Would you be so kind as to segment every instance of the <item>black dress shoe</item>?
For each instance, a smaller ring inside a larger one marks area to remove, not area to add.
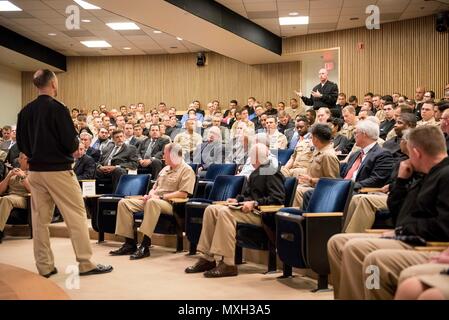
[[[228,265],[221,261],[216,268],[213,269],[205,272],[204,276],[208,278],[217,278],[222,277],[237,276],[238,274],[238,270],[237,266],[233,265]]]
[[[151,256],[150,255],[150,251],[148,247],[141,246],[130,256],[130,260],[136,260]]]
[[[203,258],[200,258],[197,262],[196,264],[185,269],[185,272],[188,273],[198,273],[207,271],[215,268],[216,267],[216,263],[214,259],[214,261],[209,261]]]
[[[112,271],[113,269],[113,267],[109,265],[104,265],[98,264],[95,268],[89,271],[85,272],[80,272],[79,275],[82,276],[92,275],[108,273]]]
[[[44,276],[42,277],[48,278],[53,275],[57,274],[58,272],[57,268],[54,268],[51,272],[41,276]]]
[[[1,245],[4,236],[4,232],[2,231],[0,231],[0,243]]]
[[[136,245],[132,245],[124,243],[119,249],[110,251],[109,254],[114,256],[129,255],[133,254],[136,251],[137,247]]]

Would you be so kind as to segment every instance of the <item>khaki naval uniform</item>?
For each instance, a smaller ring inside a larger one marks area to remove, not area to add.
[[[365,232],[366,229],[370,229],[374,223],[375,219],[375,215],[376,211],[381,210],[388,209],[387,202],[388,194],[360,194],[358,195],[354,195],[351,200],[344,223],[343,232],[352,233]]]
[[[269,148],[272,149],[286,149],[288,145],[288,142],[286,136],[277,130],[273,133],[274,134],[268,135],[269,143],[270,143]]]
[[[349,125],[346,123],[345,123],[339,133],[339,134],[344,136],[349,140],[353,139],[354,137],[354,132],[356,128],[355,125]]]
[[[286,177],[297,177],[301,174],[306,174],[307,170],[310,165],[313,154],[313,146],[310,137],[305,138],[301,137],[297,144],[293,153],[286,165],[281,168],[281,173]]]
[[[194,130],[193,134],[189,134],[188,132],[182,132],[175,136],[173,142],[180,145],[182,149],[183,155],[183,157],[186,157],[186,155],[193,154],[198,146],[201,145],[202,141],[202,136],[196,132]]]
[[[417,127],[424,126],[424,125],[439,126],[440,124],[440,123],[436,121],[434,117],[431,118],[431,119],[427,121],[423,120],[418,121],[417,123]]]
[[[381,123],[383,121],[385,120],[385,111],[382,109],[380,109],[376,112],[375,117],[377,117]]]
[[[433,263],[426,263],[424,264],[416,265],[408,268],[402,271],[399,278],[399,284],[405,280],[412,277],[417,277],[419,281],[428,287],[438,289],[443,295],[446,300],[449,300],[449,274],[441,274],[441,271],[448,270],[449,268],[449,264]]]
[[[161,213],[166,214],[173,214],[173,208],[169,201],[158,199],[150,199],[145,202],[140,199],[121,199],[118,204],[116,234],[130,239],[134,238],[134,234],[133,230],[134,220],[133,216],[135,212],[144,211],[144,217],[141,225],[139,231],[145,235],[151,238]],[[164,167],[160,172],[154,188],[156,195],[161,196],[165,194],[180,191],[188,194],[192,194],[194,190],[195,180],[195,174],[190,166],[183,161],[175,170],[168,166]]]
[[[285,111],[290,117],[294,122],[294,119],[299,115],[304,115],[306,114],[306,110],[305,109],[302,105],[298,105],[298,107],[294,109],[295,108],[290,107],[286,107],[285,110]]]
[[[25,209],[27,205],[25,196],[29,193],[23,185],[23,180],[19,176],[15,176],[8,180],[8,186],[6,194],[0,197],[0,231],[3,231],[11,211],[14,208],[18,208]]]
[[[307,171],[307,175],[313,178],[319,178],[324,177],[335,178],[339,177],[340,173],[340,165],[339,161],[332,144],[331,143],[320,150],[316,149],[314,152]],[[293,204],[294,207],[302,208],[303,202],[303,197],[305,192],[309,190],[313,189],[314,186],[307,184],[302,184],[297,186],[296,192]]]

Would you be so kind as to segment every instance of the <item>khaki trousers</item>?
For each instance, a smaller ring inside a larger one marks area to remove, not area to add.
[[[118,204],[116,230],[116,234],[130,239],[134,238],[133,225],[134,227],[134,220],[133,216],[135,212],[144,211],[144,218],[138,231],[151,238],[153,234],[161,213],[168,214],[173,214],[173,209],[171,204],[165,200],[155,199],[149,199],[145,204],[143,200],[135,199],[121,199]]]
[[[299,207],[301,210],[303,207],[303,199],[305,192],[310,191],[308,190],[313,190],[314,188],[307,186],[298,185],[296,190],[294,199],[293,203],[293,207]]]
[[[370,265],[376,265],[382,267],[379,263],[373,263],[372,260],[366,260],[366,265],[364,264],[367,256],[372,253],[375,257],[374,251],[382,249],[397,249],[397,251],[414,249],[411,246],[400,241],[389,239],[381,239],[379,234],[365,234],[361,233],[350,234],[338,234],[332,237],[328,242],[328,254],[331,272],[334,288],[334,295],[336,299],[365,299],[365,278],[370,275],[366,268]],[[396,256],[391,258],[396,260]],[[397,272],[398,277],[400,272]],[[382,285],[380,290],[383,290]],[[383,292],[379,294],[383,295]]]
[[[0,231],[3,231],[5,227],[7,221],[9,217],[10,213],[13,208],[18,208],[25,209],[27,205],[26,198],[22,196],[11,194],[12,195],[8,195],[1,197],[0,198]]]
[[[198,251],[202,252],[204,258],[210,261],[214,259],[214,256],[219,256],[224,258],[224,262],[229,265],[234,265],[235,248],[236,240],[236,226],[237,222],[247,223],[261,226],[261,217],[253,213],[244,213],[239,210],[231,210],[228,206],[215,205],[211,205],[206,208],[203,219],[203,224],[199,242],[197,247]]]
[[[426,263],[424,264],[416,265],[408,268],[402,271],[399,278],[399,283],[407,279],[412,277],[416,277],[427,287],[432,288],[436,288],[442,293],[446,300],[449,300],[449,277],[446,273],[444,275],[439,272],[449,269],[449,264],[433,263]]]
[[[67,226],[76,258],[79,263],[79,272],[86,272],[96,268],[95,264],[91,262],[92,250],[89,236],[86,213],[82,196],[81,189],[74,173],[71,169],[66,171],[46,172],[38,172],[34,171],[30,172],[28,177],[31,188],[31,201],[33,232],[34,254],[38,271],[41,275],[50,273],[54,268],[54,259],[50,244],[50,237],[49,226],[53,216],[55,203],[59,209]]]
[[[383,209],[387,209],[387,200],[388,196],[386,195],[360,194],[362,195],[354,195],[351,200],[344,223],[343,232],[350,233],[363,233],[367,229],[371,228],[374,223],[375,219],[375,214],[377,210]]]
[[[286,177],[298,177],[299,175],[307,173],[307,168],[297,168],[287,169],[284,165],[281,169],[281,173]]]

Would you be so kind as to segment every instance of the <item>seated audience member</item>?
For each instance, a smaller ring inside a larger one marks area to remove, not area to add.
[[[140,142],[134,135],[134,125],[130,123],[126,123],[128,124],[125,124],[124,134],[125,138],[125,144],[135,146],[137,149],[139,146]]]
[[[290,129],[288,128],[293,128],[296,126],[295,125],[291,119],[296,119],[294,118],[290,118],[290,116],[284,111],[278,111],[278,131],[283,134],[284,134],[285,130]]]
[[[288,144],[287,138],[286,138],[284,134],[280,133],[277,129],[277,121],[276,116],[269,116],[268,115],[266,127],[267,125],[267,131],[266,131],[269,141],[269,148],[272,149],[286,149]]]
[[[361,107],[360,111],[369,111],[373,113],[374,116],[374,107],[372,102],[370,101],[364,101],[362,106]]]
[[[300,118],[297,122],[298,129],[297,142],[294,148],[294,152],[288,161],[281,169],[282,174],[286,177],[297,177],[301,174],[305,174],[306,173],[311,161],[313,153],[313,146],[311,138],[311,133],[308,132],[310,127],[308,121],[304,118]],[[292,139],[293,143],[296,138],[295,135]]]
[[[449,153],[449,109],[448,109],[444,111],[442,115],[440,127],[444,134],[448,151]]]
[[[166,128],[164,124],[160,123],[159,125],[161,136],[161,138],[166,140],[168,143],[172,143],[172,140],[170,136],[166,135]]]
[[[95,177],[96,164],[94,159],[90,156],[86,154],[86,149],[84,143],[80,141],[79,145],[78,150],[73,153],[74,161],[75,159],[73,170],[76,175],[78,180],[87,180],[94,179]]]
[[[236,133],[236,129],[239,123],[243,123],[245,124],[249,134],[252,135],[253,135],[255,131],[255,127],[253,122],[249,120],[249,113],[248,108],[243,108],[240,113],[240,120],[234,122],[231,129],[231,137],[234,137]]]
[[[189,162],[191,162],[194,153],[196,149],[202,142],[202,136],[194,130],[198,129],[196,127],[195,120],[190,119],[186,121],[186,130],[176,135],[173,141],[176,145],[177,144],[181,145],[183,152],[184,159]]]
[[[396,226],[395,230],[380,235],[372,234],[339,234],[332,237],[328,243],[328,254],[333,281],[335,298],[342,299],[392,299],[401,272],[408,267],[427,262],[433,253],[413,250],[417,240],[421,238],[425,241],[449,241],[449,189],[446,184],[449,179],[449,161],[444,138],[440,129],[433,126],[423,126],[415,129],[410,133],[407,144],[409,159],[401,162],[396,181],[392,184],[387,203],[388,207]],[[371,289],[365,286],[367,279],[372,273],[364,273],[368,266],[377,266],[377,275],[381,280],[376,288]],[[415,173],[420,173],[421,177],[417,178]]]
[[[372,111],[362,110],[358,113],[358,119],[361,120],[365,120],[369,117],[374,115]],[[391,131],[390,132],[391,134]]]
[[[138,140],[139,144],[148,137],[143,134],[143,129],[141,125],[139,124],[135,124],[133,127],[134,133],[134,137]]]
[[[77,125],[78,133],[81,134],[82,132],[86,132],[93,136],[93,134],[91,130],[88,125],[86,116],[82,114],[81,114],[77,116]]]
[[[10,148],[8,152],[4,161],[5,163],[9,163],[12,167],[19,167],[19,163],[18,160],[20,152],[18,147],[17,143],[14,143]]]
[[[417,123],[417,127],[424,126],[422,125],[427,125],[438,126],[439,125],[436,121],[434,117],[434,103],[432,102],[424,102],[421,108],[421,112],[420,113],[422,120],[418,121]]]
[[[199,164],[203,171],[207,171],[208,167],[213,163],[220,164],[224,163],[224,153],[220,128],[213,126],[208,129],[207,134],[207,140],[200,145],[196,150],[193,157],[193,163]]]
[[[373,99],[374,94],[370,92],[369,92],[365,94],[364,97],[364,102],[368,101],[371,102],[372,102],[372,97]]]
[[[356,96],[351,96],[348,98],[348,102],[353,108],[354,106],[355,111],[357,116],[361,110],[362,106],[359,106],[358,104],[358,100]]]
[[[79,114],[80,113],[78,108],[72,108],[71,113],[71,118],[74,120],[76,120]]]
[[[316,123],[326,124],[328,119],[332,118],[331,117],[331,113],[328,107],[321,107],[317,110],[316,117]]]
[[[329,108],[331,112],[331,117],[337,118],[341,118],[341,110],[348,105],[347,98],[345,93],[339,93],[337,99],[336,104],[333,106],[332,106]]]
[[[253,211],[261,205],[280,205],[284,203],[285,192],[284,187],[284,178],[277,168],[268,160],[269,150],[264,144],[259,144],[254,145],[251,149],[250,156],[256,169],[250,175],[246,186],[242,195],[238,195],[235,199],[228,199],[228,203],[233,203],[236,207],[231,207],[220,205],[211,205],[207,207],[204,214],[202,230],[197,249],[202,253],[202,257],[192,266],[185,269],[185,273],[197,273],[204,272],[204,276],[212,278],[234,276],[238,275],[238,270],[234,263],[236,235],[236,222],[248,223],[260,226],[262,225],[261,216]],[[217,266],[215,259],[219,261]]]
[[[95,162],[99,162],[100,160],[101,154],[100,150],[94,149],[96,148],[91,147],[92,140],[92,136],[89,133],[85,132],[81,132],[80,135],[80,140],[85,146],[85,153],[94,159]]]
[[[394,106],[392,103],[388,103],[383,106],[384,114],[384,120],[380,123],[379,128],[380,132],[379,137],[385,140],[389,132],[394,128],[395,122]]]
[[[1,244],[4,234],[4,229],[12,208],[20,208],[25,209],[27,205],[26,196],[30,191],[30,186],[27,179],[28,167],[28,159],[26,155],[21,152],[18,159],[20,167],[18,168],[11,169],[5,178],[0,184],[0,242]]]
[[[90,124],[91,131],[94,133],[94,136],[98,135],[98,133],[100,129],[103,125],[101,118],[98,116],[94,118],[93,118],[91,123]]]
[[[240,122],[237,126],[236,130],[235,135],[226,145],[225,150],[225,163],[234,163],[238,165],[243,165],[247,161],[250,141],[250,138],[248,132],[248,128],[244,122]]]
[[[340,134],[344,136],[350,141],[354,138],[354,131],[358,120],[354,107],[350,106],[346,106],[342,111],[343,118],[345,123],[344,124],[341,131],[340,130]]]
[[[272,103],[269,101],[268,100],[265,104],[265,112],[264,112],[267,116],[272,115],[273,115],[277,116],[278,110],[274,108]]]
[[[250,157],[247,157],[246,161],[237,175],[240,176],[245,176],[247,179],[255,169],[253,165],[252,166],[252,161]],[[253,144],[261,143],[264,144],[268,149],[269,147],[269,140],[266,133],[257,133],[254,138]],[[277,154],[276,150],[269,150],[270,152],[268,157],[272,164],[276,166],[276,167],[280,165],[277,158]]]
[[[137,151],[135,147],[131,145],[126,145],[124,142],[125,138],[122,130],[115,130],[112,134],[114,144],[109,144],[104,150],[96,170],[96,178],[111,178],[112,180],[113,190],[115,190],[121,176],[127,173],[126,169],[136,170],[138,166],[138,162]]]
[[[264,113],[264,109],[262,105],[259,105],[255,107],[255,117],[251,120],[254,124],[255,128],[255,132],[257,132],[261,129],[263,128],[261,121],[261,117]]]
[[[206,110],[204,118],[202,122],[202,127],[205,128],[209,128],[211,125],[212,127],[212,118],[214,114],[217,109],[217,105],[212,102],[209,102],[207,105],[207,110]]]
[[[355,145],[361,149],[351,154],[347,164],[342,170],[341,177],[345,179],[352,179],[355,183],[354,189],[357,190],[363,187],[383,187],[389,178],[393,164],[393,158],[390,152],[382,148],[377,142],[379,135],[379,128],[377,124],[369,120],[364,120],[357,123],[354,133],[355,139]]]
[[[311,109],[307,110],[305,115],[307,119],[308,119],[310,124],[314,124],[316,120],[316,111],[314,109]]]
[[[109,133],[108,129],[104,128],[101,128],[96,139],[92,144],[92,148],[100,151],[100,153],[102,153],[104,149],[111,141],[109,138]]]
[[[446,101],[442,100],[434,106],[434,115],[436,122],[440,123],[442,115],[445,110],[449,108],[449,101]]]
[[[223,126],[222,125],[222,117],[217,114],[213,116],[212,121],[212,126],[219,128],[221,134],[222,142],[223,143],[228,143],[230,134],[230,131],[227,127]],[[210,129],[206,129],[204,132],[203,137],[208,137],[208,130]]]
[[[286,107],[284,102],[283,101],[279,101],[281,102],[278,102],[277,107],[277,109],[278,113],[280,111],[285,111],[285,109]]]
[[[342,119],[338,118],[331,118],[327,120],[332,132],[332,139],[333,147],[336,152],[336,154],[348,154],[350,151],[352,147],[352,140],[350,141],[345,137],[347,136],[343,136],[340,132],[344,123]]]
[[[168,113],[161,118],[161,125],[162,123],[165,127],[165,135],[167,135],[171,140],[171,136],[173,132],[174,129],[175,131],[176,121],[172,126],[172,122],[170,120],[170,116],[168,116]]]
[[[186,198],[193,193],[195,182],[195,174],[190,166],[183,161],[182,147],[176,144],[171,143],[164,146],[164,158],[166,165],[159,174],[156,182],[150,192],[141,199],[121,199],[118,205],[116,231],[117,235],[125,237],[125,242],[119,249],[110,252],[111,255],[131,255],[130,260],[135,260],[150,256],[150,252],[151,238],[161,213],[168,214],[173,214],[173,208],[170,200],[174,198]],[[137,239],[134,238],[133,223],[133,214],[140,211],[144,211],[144,217],[139,230],[143,235],[143,240],[139,247],[136,246]]]
[[[102,124],[103,128],[107,128],[105,129],[109,128],[109,127],[112,123],[111,124],[110,117],[108,116],[104,116],[102,119]]]
[[[295,119],[297,115],[303,115],[305,114],[305,110],[303,106],[300,106],[296,98],[292,98],[291,100],[290,98],[290,106],[286,108],[285,107],[285,112],[289,117],[289,119]]]
[[[387,203],[388,193],[390,189],[390,185],[396,180],[398,173],[400,162],[408,159],[407,141],[410,130],[408,129],[400,132],[401,139],[400,144],[400,148],[395,159],[395,164],[388,182],[381,189],[381,191],[376,194],[359,194],[353,195],[349,206],[347,212],[344,223],[343,232],[350,233],[365,232],[365,230],[371,228],[375,220],[375,212],[381,210],[388,210]],[[416,123],[416,118],[414,114],[411,114],[415,121]]]
[[[401,157],[403,153],[401,150],[400,143],[402,138],[402,134],[404,130],[411,128],[416,128],[416,116],[412,113],[402,113],[395,122],[394,129],[395,135],[391,139],[386,141],[383,145],[383,149],[390,151],[394,158],[396,159]]]
[[[298,175],[298,184],[293,204],[294,207],[302,208],[303,202],[303,196],[306,191],[313,189],[321,177],[335,178],[339,177],[340,169],[340,164],[332,144],[332,133],[330,127],[324,124],[314,124],[311,129],[311,138],[314,149],[311,161],[306,173]]]
[[[189,105],[188,111],[182,117],[180,122],[182,127],[189,118],[189,112],[192,108],[194,110],[196,118],[196,120],[202,123],[202,122],[204,118],[204,112],[205,111],[201,110],[200,102],[198,101],[194,101],[193,103]]]
[[[5,152],[5,156],[8,151],[15,143],[15,138],[14,140],[12,139],[13,133],[12,134],[13,129],[12,126],[7,125],[2,128],[2,132],[3,142],[0,143],[0,150],[4,151]]]
[[[400,275],[399,282],[400,284],[395,295],[395,300],[449,300],[449,248],[432,258],[427,263],[416,265],[403,270]]]
[[[304,117],[305,116],[298,116],[294,119],[295,123],[294,121],[295,126],[291,128],[289,128],[284,131],[284,135],[286,136],[288,144],[288,148],[290,149],[294,149],[293,143],[294,144],[296,145],[298,137],[298,134],[295,135],[298,129],[297,127],[298,125],[297,120]],[[291,144],[293,136],[295,136],[295,142],[294,140]],[[265,132],[267,131],[262,131]]]
[[[118,130],[120,130],[124,131],[125,129],[126,120],[124,116],[120,115],[119,114],[116,118],[116,126]]]
[[[202,121],[198,120],[197,117],[195,110],[196,109],[190,108],[187,113],[188,115],[188,120],[193,120],[195,121],[195,125],[198,131],[202,126]],[[184,122],[184,127],[185,129],[185,125],[186,127],[187,122]]]
[[[150,137],[146,139],[139,145],[138,152],[138,161],[139,165],[138,170],[141,173],[151,173],[153,179],[155,179],[164,166],[163,159],[163,154],[165,146],[170,142],[166,139],[162,138],[160,132],[160,126],[153,124],[150,128]]]

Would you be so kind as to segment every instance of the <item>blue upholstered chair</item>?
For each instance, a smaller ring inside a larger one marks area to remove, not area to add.
[[[294,151],[294,149],[280,149],[276,150],[271,150],[272,153],[276,155],[277,153],[277,158],[280,165],[282,166],[286,164],[289,160]]]
[[[186,205],[186,235],[190,243],[190,248],[189,253],[192,255],[196,253],[196,249],[200,236],[202,228],[202,223],[204,212],[207,206],[211,204],[215,201],[224,201],[230,198],[235,198],[242,191],[245,181],[245,177],[241,176],[221,175],[216,177],[215,181],[213,185],[209,185],[205,192],[206,196],[205,198],[193,198],[188,201]]]
[[[285,208],[280,210],[276,215],[276,242],[277,252],[283,264],[283,277],[288,277],[292,275],[292,267],[301,268],[310,268],[319,275],[318,284],[318,290],[327,289],[328,281],[328,275],[330,271],[327,255],[327,243],[330,237],[341,232],[343,219],[352,196],[353,190],[353,182],[350,180],[321,178],[318,182],[309,203],[307,210],[303,211],[297,208]]]
[[[237,223],[236,230],[236,239],[235,264],[242,264],[242,248],[269,251],[268,264],[268,272],[276,271],[276,258],[275,235],[275,212],[267,213],[262,215],[262,226],[244,223]],[[287,207],[291,206],[293,201],[297,184],[297,179],[294,177],[285,178],[284,186],[285,190],[285,199],[284,206]]]
[[[114,194],[108,194],[101,196],[98,200],[98,205],[96,214],[92,215],[92,228],[99,233],[99,242],[104,241],[104,233],[115,233],[118,202],[127,196],[143,195],[147,192],[151,176],[146,174],[140,175],[125,175],[121,176],[115,192]]]
[[[209,184],[209,189],[214,182],[214,181],[217,176],[230,175],[235,175],[237,168],[237,164],[211,164],[208,169],[204,177],[200,177],[198,183],[197,190],[197,194],[201,197],[207,198],[204,195],[205,190]]]

